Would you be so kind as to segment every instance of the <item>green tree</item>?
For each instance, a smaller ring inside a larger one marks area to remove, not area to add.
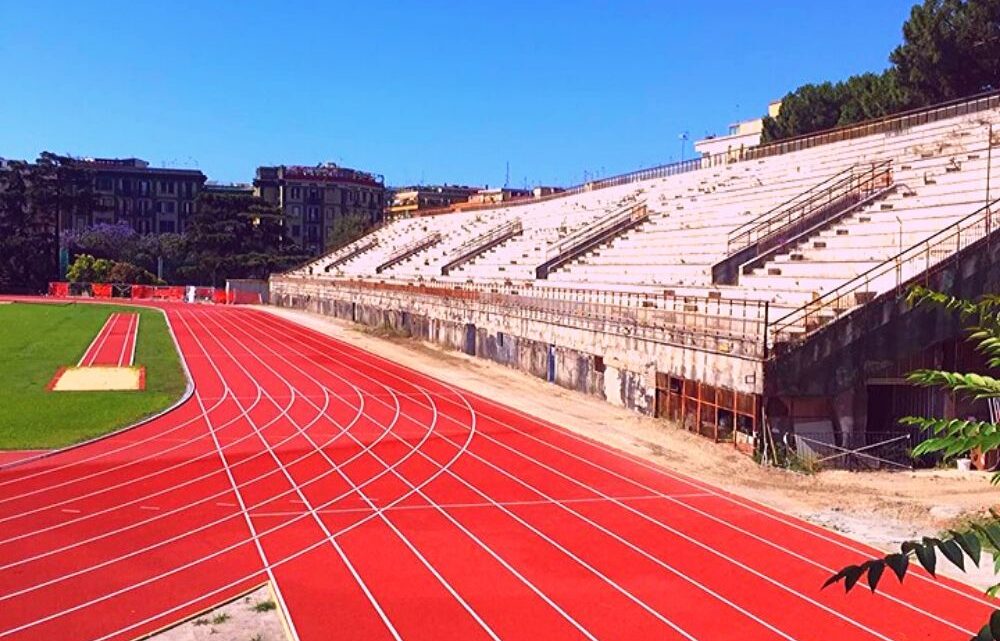
[[[359,239],[369,232],[370,227],[366,225],[366,220],[363,216],[350,215],[338,218],[331,229],[330,233],[327,240],[327,249],[333,250],[351,243]]]
[[[222,194],[203,194],[199,200],[198,212],[191,218],[187,234],[187,257],[185,263],[178,271],[189,281],[200,281],[216,285],[226,278],[267,278],[271,272],[286,269],[308,258],[286,236],[283,214],[279,210],[256,196]]]
[[[840,87],[829,82],[819,84],[807,84],[786,95],[782,100],[781,110],[776,118],[768,117],[764,119],[763,140],[767,142],[835,127],[840,119],[840,109],[843,102]]]
[[[928,536],[918,540],[904,542],[897,552],[845,567],[827,580],[823,587],[842,582],[848,592],[863,581],[874,593],[888,569],[899,581],[903,581],[912,562],[918,563],[931,574],[935,574],[939,554],[964,572],[966,558],[978,566],[984,547],[994,552],[995,573],[1000,573],[1000,513],[991,512],[991,516],[964,528],[952,530],[941,536]],[[960,314],[969,326],[969,338],[987,358],[988,366],[993,369],[1000,368],[1000,295],[989,295],[973,301],[956,298],[916,286],[910,293],[909,302],[915,305],[930,305]],[[933,436],[913,449],[916,456],[935,453],[951,456],[965,454],[975,450],[986,453],[1000,449],[1000,425],[986,421],[967,419],[946,419],[922,417],[909,417],[902,420],[904,424],[930,431]],[[909,375],[909,381],[921,386],[941,388],[977,399],[1000,398],[1000,380],[988,375],[931,370],[916,370]],[[1000,610],[996,610],[972,641],[1000,641]],[[999,583],[986,591],[990,596],[1000,593]],[[994,485],[1000,482],[1000,472],[993,476]]]
[[[829,129],[887,115],[905,109],[908,105],[905,93],[899,85],[898,75],[894,69],[889,69],[880,74],[870,73],[853,76],[842,82],[803,85],[783,98],[780,112],[776,118],[766,117],[764,121],[763,141],[768,142]]]
[[[153,285],[163,283],[154,274],[131,263],[127,262],[115,262],[108,272],[108,277],[107,282],[114,283]]]
[[[895,65],[900,77],[900,83],[915,105],[922,106],[1000,88],[1000,0],[925,0],[912,8],[909,18],[903,25],[903,43],[891,53],[890,60]]]
[[[45,291],[48,281],[58,278],[58,230],[69,226],[77,215],[90,215],[94,202],[91,186],[92,175],[76,163],[73,159],[44,152],[35,163],[12,162],[0,170],[0,291]]]

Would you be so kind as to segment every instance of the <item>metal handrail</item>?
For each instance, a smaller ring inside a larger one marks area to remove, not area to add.
[[[344,242],[323,252],[320,256],[313,257],[302,263],[281,273],[288,274],[293,272],[311,267],[319,261],[348,248],[363,241],[386,228],[395,222],[395,219],[382,218],[379,222],[367,229],[361,237],[350,241]],[[376,238],[375,242],[378,242]]]
[[[334,258],[323,267],[324,272],[328,272],[333,268],[347,261],[361,253],[379,245],[379,240],[370,234],[357,241],[353,242],[341,247],[341,249],[330,253],[322,258]],[[335,258],[331,254],[339,254]]]
[[[804,339],[819,327],[810,327],[809,319],[823,311],[837,314],[858,307],[859,294],[885,293],[897,290],[905,283],[917,276],[927,276],[931,270],[969,246],[996,231],[992,218],[992,209],[999,202],[1000,197],[964,217],[826,293],[769,324],[766,338],[774,345],[783,339],[789,342]],[[882,292],[872,290],[873,283],[888,274],[894,274],[895,278],[892,287],[884,287]],[[919,270],[904,277],[904,267],[911,265]]]
[[[409,256],[440,242],[442,236],[440,232],[433,232],[408,243],[391,252],[387,258],[379,265],[375,269],[375,273],[380,273],[386,269],[400,262]]]
[[[779,209],[770,216],[738,234],[731,234],[728,243],[728,252],[733,253],[755,243],[760,243],[779,234],[808,217],[813,213],[846,197],[857,196],[861,198],[879,189],[887,187],[892,183],[892,159],[870,164],[857,164],[838,174],[839,178],[831,185],[822,183],[812,190],[800,194],[801,201],[793,198],[788,206]]]
[[[854,169],[852,166],[838,172],[817,184],[812,186],[803,192],[798,193],[781,203],[733,229],[728,235],[727,246],[732,246],[735,238],[741,235],[748,228],[754,227],[761,222],[774,216],[780,211],[793,206],[795,202],[808,196],[825,187],[834,181],[838,181]]]
[[[755,360],[762,359],[762,335],[766,327],[769,305],[766,301],[677,295],[668,292],[654,293],[625,293],[618,291],[502,285],[466,284],[453,286],[352,279],[340,279],[318,283],[302,278],[315,295],[328,291],[351,297],[365,292],[380,296],[405,296],[405,304],[411,309],[420,302],[461,311],[494,312],[554,324],[628,335],[662,343],[701,348]],[[275,282],[296,283],[298,277],[276,277]]]
[[[558,256],[582,242],[625,222],[633,222],[647,215],[647,209],[645,200],[611,212],[601,217],[589,224],[561,239],[546,249],[545,254],[546,259]]]
[[[489,230],[471,239],[464,242],[455,248],[454,253],[460,256],[469,251],[492,242],[496,239],[508,234],[515,234],[523,230],[521,218],[517,218],[498,227]]]

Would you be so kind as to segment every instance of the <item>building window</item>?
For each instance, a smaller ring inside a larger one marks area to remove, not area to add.
[[[98,177],[96,180],[96,190],[101,191],[113,191],[113,179],[109,177]]]
[[[174,222],[165,220],[159,222],[159,233],[174,233],[176,228]]]
[[[290,190],[290,198],[294,200],[299,200],[301,197],[301,187],[292,187]]]
[[[301,226],[299,225],[292,225],[291,228],[291,232],[292,236],[297,238],[301,236]]]
[[[319,206],[308,206],[306,214],[306,221],[314,223],[319,221]]]

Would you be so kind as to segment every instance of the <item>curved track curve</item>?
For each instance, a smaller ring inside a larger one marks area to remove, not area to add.
[[[992,601],[957,583],[918,574],[875,595],[818,589],[832,570],[873,552],[850,540],[624,454],[275,316],[245,308],[163,305],[195,388],[192,395],[173,410],[132,429],[42,458],[0,467],[0,640],[118,640],[139,638],[270,580],[290,620],[293,635],[302,640],[647,639],[795,639],[967,639],[991,611]]]

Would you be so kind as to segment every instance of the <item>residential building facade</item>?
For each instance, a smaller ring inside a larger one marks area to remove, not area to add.
[[[184,232],[190,218],[196,211],[198,196],[207,178],[200,170],[150,167],[148,162],[137,158],[116,159],[86,158],[77,162],[94,173],[94,206],[92,214],[75,214],[70,224],[73,228],[81,228],[96,223],[127,222],[140,234]]]
[[[325,163],[317,166],[258,166],[254,183],[255,193],[269,203],[281,207],[285,217],[289,238],[310,253],[319,254],[331,243],[335,241],[335,228],[339,220],[351,217],[357,219],[365,226],[375,225],[383,219],[386,203],[386,190],[382,176]]]
[[[466,203],[471,196],[479,191],[477,187],[446,185],[426,185],[402,187],[394,189],[388,212],[390,217],[407,216],[421,213],[420,211],[446,208],[455,203]]]
[[[716,136],[709,136],[694,143],[695,150],[703,156],[709,156],[724,153],[735,154],[745,149],[756,146],[761,143],[763,128],[763,118],[757,118],[730,124],[726,135]],[[768,103],[768,117],[776,118],[781,109],[781,100]]]
[[[499,204],[504,202],[533,197],[533,192],[527,189],[520,189],[507,187],[497,188],[487,188],[478,190],[468,198],[468,202],[475,204]]]

